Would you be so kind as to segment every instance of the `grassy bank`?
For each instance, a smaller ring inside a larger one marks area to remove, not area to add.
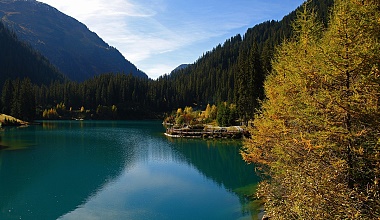
[[[0,114],[0,122],[2,126],[13,126],[26,125],[29,123],[24,121],[23,121],[12,116],[4,114]]]

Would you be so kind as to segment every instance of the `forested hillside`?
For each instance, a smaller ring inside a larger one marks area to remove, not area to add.
[[[53,81],[63,82],[65,78],[63,74],[58,71],[48,60],[39,53],[34,50],[28,45],[18,40],[17,36],[13,32],[9,31],[0,21],[0,86],[2,87],[6,79],[11,78],[9,79],[23,78],[27,77],[31,79],[33,83],[40,85],[43,84],[49,84]]]
[[[260,102],[264,97],[263,84],[266,76],[271,70],[271,61],[276,46],[285,40],[293,38],[291,24],[296,16],[295,10],[280,21],[267,21],[248,30],[244,37],[237,35],[227,40],[223,45],[219,45],[211,51],[207,52],[193,64],[176,70],[172,74],[163,76],[156,80],[144,79],[138,79],[131,75],[117,74],[108,74],[89,79],[82,83],[71,82],[47,84],[34,88],[36,105],[39,109],[54,108],[57,104],[64,103],[67,108],[77,109],[82,108],[95,110],[99,106],[110,106],[114,105],[118,107],[120,118],[130,117],[134,115],[141,117],[145,115],[154,115],[175,110],[180,107],[191,106],[204,109],[208,103],[213,104],[218,104],[226,101],[237,105],[239,117],[244,121],[252,119],[255,112],[260,106]],[[320,11],[318,19],[325,22],[328,9],[332,4],[332,0],[313,1],[309,4],[317,11]],[[22,83],[9,82],[15,92],[20,90],[16,86]],[[12,106],[17,96],[13,96],[8,106]],[[3,98],[3,105],[7,105],[5,99]],[[41,117],[41,110],[36,114]],[[3,93],[3,97],[9,97]]]
[[[17,35],[19,39],[29,43],[31,47],[38,51],[46,57],[63,73],[72,80],[77,81],[83,81],[97,75],[112,72],[123,72],[127,74],[131,73],[136,76],[147,78],[146,74],[139,70],[131,63],[115,48],[110,46],[99,37],[96,33],[92,32],[83,24],[73,18],[66,15],[54,8],[46,4],[37,1],[7,0],[0,0],[0,20]]]
[[[296,17],[296,10],[279,21],[268,21],[260,24],[248,30],[244,36],[237,35],[227,40],[223,45],[219,45],[211,51],[207,52],[193,64],[170,75],[164,75],[157,80],[158,87],[163,87],[159,91],[158,97],[162,97],[165,101],[165,105],[170,109],[177,105],[181,107],[195,103],[199,105],[206,105],[209,103],[218,103],[226,101],[240,105],[240,113],[242,117],[252,118],[254,113],[254,109],[259,107],[258,99],[264,98],[263,87],[263,82],[266,76],[271,70],[271,62],[274,53],[275,47],[279,45],[286,39],[291,39],[293,31],[292,24]],[[310,1],[309,6],[315,9],[317,13],[317,19],[326,25],[329,8],[333,5],[333,0],[325,0],[319,1]]]

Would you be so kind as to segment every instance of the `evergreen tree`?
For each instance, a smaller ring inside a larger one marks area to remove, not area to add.
[[[246,125],[248,124],[248,120],[253,118],[254,114],[259,107],[259,100],[264,99],[263,88],[264,76],[264,72],[262,69],[262,65],[260,55],[258,52],[258,47],[256,43],[245,53],[244,49],[241,50],[238,61],[238,72],[235,79],[235,90],[236,101],[238,109],[238,113],[244,124]]]
[[[19,108],[18,117],[26,121],[33,121],[35,116],[36,110],[35,97],[32,84],[30,80],[30,79],[27,78],[22,81],[20,86],[19,101]]]
[[[249,56],[248,55],[244,50],[241,50],[240,53],[238,61],[238,72],[235,79],[236,83],[236,93],[235,91],[236,98],[236,102],[238,106],[238,113],[244,124],[247,124],[249,119],[252,117],[253,113],[254,106],[252,105],[254,104],[250,98],[250,96],[253,96],[253,91],[251,91],[252,85],[251,79],[252,77],[250,71],[248,60],[245,58]]]
[[[6,80],[2,89],[2,93],[1,100],[3,106],[1,110],[3,114],[10,114],[11,108],[12,98],[13,88],[12,83],[10,79]]]
[[[217,108],[217,113],[216,120],[219,126],[224,127],[231,126],[235,124],[235,120],[237,119],[237,112],[236,105],[230,104],[227,102],[222,102],[224,103],[220,103]]]
[[[13,89],[12,93],[11,108],[10,114],[15,117],[18,118],[20,118],[20,105],[21,107],[20,100],[20,88],[21,82],[20,84],[20,79],[18,79],[13,82],[14,91]]]
[[[251,111],[250,119],[252,119],[254,115],[260,107],[260,105],[259,101],[264,99],[264,91],[263,87],[266,73],[264,72],[262,63],[259,51],[258,44],[254,43],[250,50],[249,59],[250,70],[251,76],[251,80],[250,89],[252,93],[251,94],[251,101],[253,104],[253,111]]]

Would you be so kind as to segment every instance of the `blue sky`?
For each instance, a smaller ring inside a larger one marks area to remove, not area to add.
[[[147,74],[150,78],[155,79],[159,76],[169,72],[181,64],[186,63],[193,63],[205,52],[210,50],[227,39],[239,33],[243,35],[248,28],[267,20],[279,20],[304,2],[303,0],[208,0],[63,0],[38,0],[52,6],[85,24],[90,30],[95,32],[110,45],[115,47],[130,61]]]

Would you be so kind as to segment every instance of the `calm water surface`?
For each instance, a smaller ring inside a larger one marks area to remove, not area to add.
[[[258,180],[254,173],[254,167],[243,162],[239,154],[241,143],[229,141],[213,141],[178,139],[170,139],[161,134],[164,130],[159,121],[130,122],[100,121],[49,121],[40,126],[32,126],[25,128],[13,128],[0,131],[0,144],[11,147],[0,151],[0,219],[155,219],[257,219],[255,203],[248,200],[246,196],[251,193]]]

